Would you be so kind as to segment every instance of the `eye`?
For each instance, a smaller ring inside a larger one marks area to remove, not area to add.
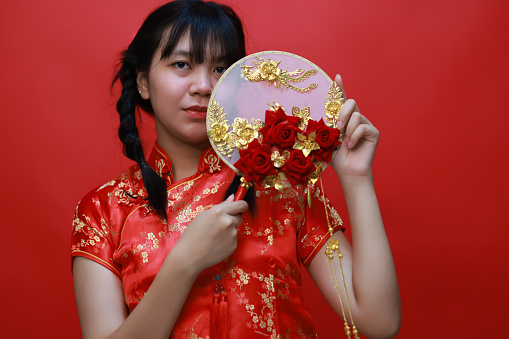
[[[173,65],[174,66],[179,69],[188,69],[189,67],[189,66],[186,62],[180,61],[176,61],[178,62],[174,62]]]
[[[222,74],[226,71],[227,67],[219,66],[220,67],[216,67],[214,70],[214,72],[221,74]]]

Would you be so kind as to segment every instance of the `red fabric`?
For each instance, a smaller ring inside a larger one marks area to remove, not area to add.
[[[312,188],[312,209],[307,208],[307,196],[302,187],[290,188],[280,192],[275,189],[256,188],[256,213],[252,216],[246,213],[238,234],[238,248],[227,260],[202,272],[195,282],[170,338],[209,338],[210,320],[215,283],[214,277],[220,272],[228,300],[228,325],[230,338],[256,338],[281,336],[285,338],[315,337],[315,332],[311,319],[303,301],[301,287],[300,264],[308,265],[328,238],[328,230],[322,195],[318,187]],[[124,174],[89,193],[78,205],[72,231],[71,256],[84,256],[108,268],[122,280],[125,300],[130,312],[136,307],[149,287],[167,255],[196,215],[220,202],[235,173],[220,160],[210,147],[201,156],[199,170],[195,175],[175,183],[171,175],[171,165],[167,156],[156,144],[148,163],[164,178],[168,180],[168,222],[162,220],[148,207],[140,171],[137,165],[131,167]],[[339,216],[333,208],[328,205],[329,219],[335,231],[342,228]]]

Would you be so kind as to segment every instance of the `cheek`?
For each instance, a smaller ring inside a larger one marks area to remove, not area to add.
[[[211,84],[214,89],[216,85],[219,80],[224,73],[220,74],[222,73],[214,73],[213,77],[212,78]]]
[[[149,89],[150,99],[153,105],[159,106],[164,105],[164,106],[171,105],[177,105],[187,92],[187,83],[186,79],[173,76],[163,73],[157,73],[149,78]]]

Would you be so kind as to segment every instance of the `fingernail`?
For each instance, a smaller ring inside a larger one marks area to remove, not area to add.
[[[348,144],[348,148],[352,148],[353,146],[353,142],[349,141]]]
[[[347,145],[347,147],[350,142],[350,139],[347,137],[346,136],[343,140],[343,144]]]
[[[343,127],[343,122],[342,121],[338,121],[337,124],[337,128],[340,129]]]

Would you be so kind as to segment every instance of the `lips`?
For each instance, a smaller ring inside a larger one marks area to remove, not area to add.
[[[188,115],[194,119],[205,119],[206,117],[207,108],[206,106],[202,106],[194,105],[196,106],[191,106],[184,109],[184,110]]]

